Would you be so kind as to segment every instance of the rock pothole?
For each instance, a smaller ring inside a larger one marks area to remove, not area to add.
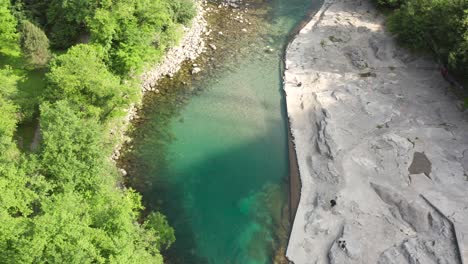
[[[425,154],[426,153],[420,152],[415,152],[413,156],[413,160],[408,170],[410,174],[419,174],[423,173],[425,175],[430,178],[430,174],[432,170],[432,164]]]

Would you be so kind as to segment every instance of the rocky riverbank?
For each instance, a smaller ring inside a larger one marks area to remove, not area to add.
[[[302,181],[301,196],[286,256],[296,264],[309,263],[465,263],[468,259],[468,130],[467,113],[460,107],[460,103],[449,91],[449,85],[440,75],[438,67],[431,59],[413,55],[395,45],[394,40],[384,27],[384,17],[367,1],[351,1],[336,0],[325,2],[321,10],[301,31],[287,49],[285,78],[288,112]]]
[[[162,62],[147,70],[140,76],[142,90],[143,94],[149,91],[159,92],[155,88],[159,80],[165,77],[171,77],[180,70],[184,62],[189,61],[194,61],[197,57],[205,51],[205,44],[204,37],[208,27],[207,22],[205,19],[205,10],[206,2],[197,0],[195,1],[197,8],[197,15],[192,21],[190,27],[183,27],[183,37],[178,45],[168,50],[168,51]],[[113,126],[110,133],[113,138],[117,137],[119,138],[118,143],[115,147],[111,158],[115,161],[119,159],[123,143],[131,140],[125,133],[131,120],[135,118],[137,114],[137,105],[134,104],[128,109],[127,114],[120,124]],[[125,170],[121,169],[122,174],[126,174]]]
[[[197,15],[193,20],[191,26],[184,28],[184,36],[179,45],[170,49],[167,53],[162,63],[147,71],[141,76],[142,85],[143,91],[149,91],[154,90],[157,83],[161,78],[167,76],[171,77],[178,71],[179,71],[183,63],[188,60],[194,61],[205,49],[205,42],[203,38],[205,33],[207,30],[207,22],[205,19],[205,7],[206,3],[200,0],[197,4]]]

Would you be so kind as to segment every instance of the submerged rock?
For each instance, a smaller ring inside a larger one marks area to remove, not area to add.
[[[194,67],[191,72],[192,74],[196,74],[200,72],[201,72],[201,68],[199,67]]]

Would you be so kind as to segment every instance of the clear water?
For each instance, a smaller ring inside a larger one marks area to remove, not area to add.
[[[226,55],[217,72],[193,83],[189,93],[180,93],[168,99],[156,99],[146,105],[144,122],[136,128],[139,136],[135,140],[136,161],[132,163],[134,177],[138,178],[136,188],[143,192],[148,208],[160,210],[165,214],[176,231],[176,242],[165,254],[168,263],[231,263],[258,264],[282,262],[274,256],[284,254],[288,229],[287,197],[288,165],[287,132],[284,99],[282,94],[281,79],[282,50],[291,31],[310,9],[319,6],[310,0],[276,0],[264,2],[257,7],[265,9],[265,15],[257,18],[260,33],[246,46],[238,47],[242,51],[231,59]],[[236,50],[236,40],[227,38],[226,42],[220,45],[231,45],[229,49]],[[273,48],[274,52],[265,52],[267,44]],[[165,84],[170,86],[176,82]]]

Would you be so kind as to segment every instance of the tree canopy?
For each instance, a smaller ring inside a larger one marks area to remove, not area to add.
[[[449,70],[462,82],[468,83],[468,1],[444,0],[378,0],[379,5],[392,9],[388,21],[388,25],[390,30],[395,33],[400,43],[414,50],[420,50],[432,52],[436,58],[441,63],[448,66]]]
[[[11,5],[9,0],[0,0],[0,53],[3,53],[9,55],[17,53],[18,49],[17,48],[18,34],[16,30],[17,22],[16,18],[12,15],[10,11]]]
[[[110,157],[117,140],[108,136],[109,128],[120,122],[124,111],[139,99],[136,74],[147,62],[156,63],[168,47],[175,43],[180,23],[188,23],[194,13],[193,3],[188,0],[115,0],[111,1],[71,0],[0,0],[0,154],[0,251],[2,263],[163,263],[160,251],[168,248],[175,241],[174,232],[164,216],[158,212],[144,212],[140,195],[125,185]],[[40,128],[40,137],[36,138],[39,149],[34,151],[17,147],[23,145],[19,123],[26,126]]]
[[[50,57],[49,46],[49,41],[47,37],[43,31],[38,27],[29,21],[24,19],[21,24],[21,44],[22,50],[29,64],[34,67],[44,67],[47,63]]]
[[[121,79],[117,76],[111,73],[103,61],[103,53],[96,46],[80,44],[72,47],[65,54],[58,56],[51,62],[50,71],[47,75],[47,87],[45,93],[45,100],[50,101],[56,101],[66,99],[75,106],[77,110],[83,111],[103,118],[107,118],[111,115],[127,107],[129,103],[133,100],[136,93],[135,88],[122,84]]]

